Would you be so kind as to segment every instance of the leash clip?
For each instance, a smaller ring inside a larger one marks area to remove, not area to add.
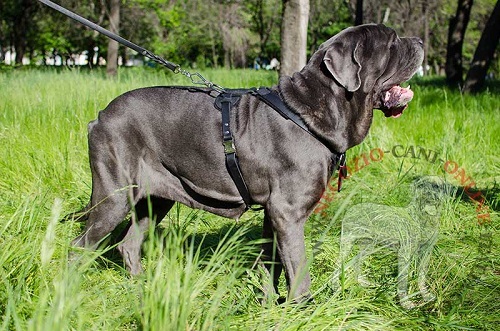
[[[348,173],[347,172],[346,159],[346,155],[347,154],[343,153],[339,155],[338,160],[338,173],[339,171],[338,178],[338,192],[340,192],[342,188],[342,183],[344,178],[347,178]]]

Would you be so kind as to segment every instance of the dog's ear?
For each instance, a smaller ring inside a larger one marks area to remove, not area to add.
[[[360,72],[362,67],[359,60],[361,47],[359,43],[353,44],[354,43],[334,42],[328,49],[323,57],[323,61],[335,80],[350,92],[354,92],[360,88],[361,84]]]

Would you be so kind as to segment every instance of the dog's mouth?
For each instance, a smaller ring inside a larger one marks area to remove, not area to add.
[[[408,103],[412,100],[414,94],[410,87],[405,88],[398,85],[396,85],[387,90],[382,93],[381,97],[380,108],[384,113],[386,117],[390,117],[397,118],[401,116],[404,110],[408,107]]]

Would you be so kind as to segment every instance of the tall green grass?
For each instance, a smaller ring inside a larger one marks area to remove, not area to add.
[[[281,330],[455,330],[459,329],[494,330],[498,325],[499,297],[498,214],[500,186],[500,97],[497,91],[491,90],[475,96],[465,96],[425,80],[411,82],[416,97],[400,119],[387,119],[376,110],[370,134],[363,143],[348,152],[351,177],[345,181],[342,193],[327,191],[323,197],[324,208],[310,217],[306,231],[315,302],[306,305],[276,305],[272,300],[262,303],[259,289],[264,278],[256,262],[259,256],[261,213],[251,211],[238,223],[179,206],[175,207],[156,232],[152,229],[144,250],[145,274],[135,278],[128,277],[111,242],[107,249],[96,252],[78,251],[76,261],[68,262],[69,243],[82,229],[81,223],[58,223],[62,215],[82,207],[89,197],[91,184],[86,141],[86,124],[115,97],[130,89],[154,85],[187,85],[186,77],[154,70],[122,70],[116,80],[107,80],[103,73],[73,70],[51,71],[13,71],[0,74],[0,324],[1,330]],[[438,297],[435,301],[409,311],[399,307],[396,291],[396,258],[389,253],[371,257],[367,266],[369,275],[376,285],[366,288],[348,279],[341,290],[331,284],[337,264],[342,210],[359,202],[372,202],[394,206],[405,206],[410,200],[409,182],[423,175],[441,175],[462,192],[442,210],[440,233],[432,258],[428,279],[430,290]],[[269,86],[277,82],[276,72],[212,70],[202,74],[221,86],[234,87]],[[480,223],[476,203],[459,189],[465,185],[457,172],[450,174],[443,168],[446,161],[454,162],[485,197],[489,221]],[[418,147],[438,153],[438,160],[432,162],[412,155]],[[390,153],[375,154],[375,149]],[[391,153],[395,145],[399,153]]]

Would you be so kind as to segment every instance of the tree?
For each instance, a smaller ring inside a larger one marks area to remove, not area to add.
[[[276,8],[277,0],[248,0],[248,9],[251,14],[251,30],[256,32],[259,38],[259,57],[267,57],[276,56],[277,48],[279,48],[279,35],[277,37],[272,34],[276,26],[279,26],[281,13]],[[268,47],[270,43],[274,42],[273,37],[278,41],[275,45]],[[273,49],[270,55],[268,51],[269,48]]]
[[[363,24],[363,0],[356,0],[355,16],[355,20],[354,25],[359,25]]]
[[[119,25],[120,35],[183,67],[216,67],[225,64],[229,67],[244,67],[257,57],[268,59],[274,57],[281,58],[283,67],[282,74],[290,74],[302,68],[308,55],[316,51],[320,44],[341,30],[356,23],[356,8],[361,9],[364,23],[383,23],[393,28],[402,36],[420,36],[425,42],[425,69],[430,68],[433,74],[443,74],[447,57],[448,17],[457,16],[457,0],[422,0],[402,1],[380,0],[230,0],[120,0]],[[69,63],[81,54],[88,55],[89,65],[99,65],[107,55],[109,40],[104,36],[79,24],[35,0],[0,0],[0,61],[6,61],[5,54],[18,54],[17,63],[21,63],[23,55],[34,63],[49,64],[60,58],[62,64]],[[458,87],[473,56],[487,21],[497,0],[460,0],[461,8],[474,1],[474,6],[468,19],[461,18],[463,30],[465,21],[469,21],[465,36],[458,30],[455,58],[449,51],[449,67],[458,68],[454,76],[459,80],[452,85]],[[110,28],[111,0],[56,0],[58,4],[102,26]],[[124,47],[120,47],[120,58],[135,57],[134,53]],[[305,44],[305,37],[297,31],[307,29],[307,53],[301,50],[300,43]],[[295,16],[288,19],[289,23],[281,22],[286,15]],[[453,18],[453,28],[457,31],[457,19]],[[490,65],[490,69],[498,73],[498,66]],[[286,36],[294,36],[287,41],[291,46],[287,46]],[[286,69],[289,62],[293,69]],[[475,72],[473,64],[470,76]],[[481,52],[482,47],[478,47],[478,56]],[[282,42],[280,32],[284,38]]]
[[[241,9],[240,4],[236,3],[224,4],[224,10],[221,10],[221,19],[219,23],[219,28],[221,32],[222,43],[224,54],[224,65],[226,68],[245,67],[247,66],[247,53],[250,48],[250,31],[244,18],[241,14]]]
[[[308,30],[308,39],[309,55],[314,53],[322,43],[330,38],[342,30],[352,25],[351,16],[351,12],[349,4],[345,1],[319,0],[310,0],[310,6]]]
[[[424,21],[424,30],[423,37],[424,49],[423,70],[423,74],[427,76],[427,72],[429,65],[428,57],[429,51],[429,39],[430,34],[429,27],[429,6],[426,0],[423,4],[422,12]]]
[[[495,51],[499,43],[500,37],[500,0],[496,4],[489,18],[482,34],[474,55],[472,62],[465,81],[464,88],[464,92],[477,92],[481,90],[484,85],[488,69],[493,59]]]
[[[473,2],[473,0],[458,0],[458,3],[456,15],[450,19],[449,26],[447,50],[445,70],[446,74],[446,82],[450,87],[462,86],[463,82],[462,48],[466,30],[470,18],[470,14]]]
[[[306,62],[307,34],[309,11],[309,0],[283,0],[283,16],[281,28],[281,56],[280,75],[290,75],[305,66]]]
[[[7,35],[2,37],[8,40],[9,44],[13,49],[15,53],[15,57],[14,62],[20,66],[27,51],[29,42],[28,40],[29,36],[35,28],[35,24],[32,22],[32,18],[36,11],[38,4],[33,0],[4,0],[0,7],[3,9],[1,14],[5,24],[2,24],[2,28],[7,29]],[[3,49],[6,45],[1,45]],[[0,36],[4,34],[3,31]]]
[[[113,77],[117,75],[118,55],[119,43],[109,38],[107,55],[106,70],[108,77]],[[115,34],[119,34],[120,14],[120,0],[110,0],[109,30]]]

